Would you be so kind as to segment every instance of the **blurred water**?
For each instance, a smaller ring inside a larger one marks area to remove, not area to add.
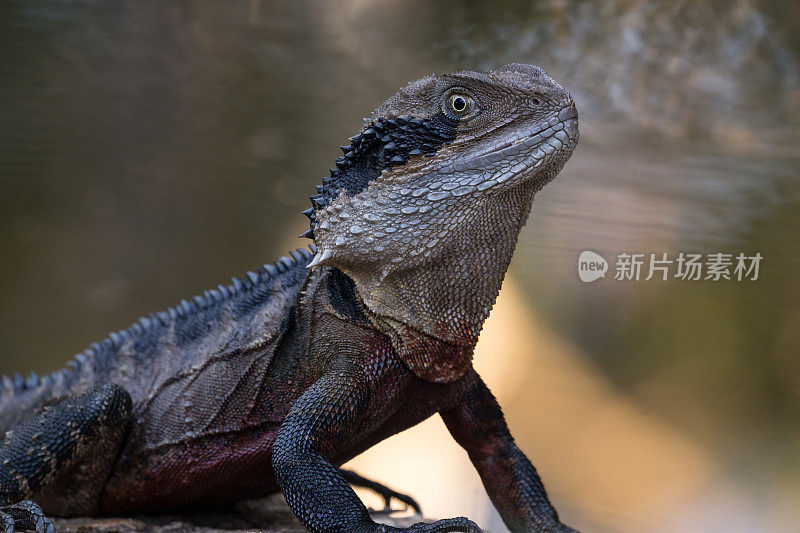
[[[523,232],[510,275],[520,299],[515,320],[534,320],[570,347],[556,352],[576,356],[576,366],[551,372],[587,372],[610,405],[622,402],[619,442],[638,442],[644,454],[667,435],[650,428],[640,441],[631,436],[653,422],[677,443],[668,450],[691,449],[674,461],[700,457],[717,468],[708,485],[673,485],[696,505],[661,511],[625,492],[582,492],[579,474],[592,465],[573,465],[566,449],[536,438],[538,430],[566,420],[558,442],[573,441],[583,425],[565,413],[554,420],[518,415],[511,426],[531,446],[538,465],[566,465],[552,475],[558,503],[589,531],[632,530],[643,522],[651,530],[788,531],[798,516],[789,511],[800,494],[800,281],[800,9],[795,2],[434,2],[251,2],[5,2],[0,5],[0,277],[0,372],[53,370],[87,344],[153,310],[163,308],[304,244],[294,238],[306,225],[299,213],[346,138],[359,129],[362,117],[405,82],[434,71],[491,68],[510,61],[539,63],[574,94],[581,118],[582,143],[560,177],[536,198],[532,220]],[[611,256],[621,252],[759,252],[765,257],[758,282],[580,282],[575,272],[577,255],[586,248]],[[495,388],[510,391],[501,399],[509,412],[531,412],[526,382],[511,388],[514,374],[534,379],[549,368],[541,360],[538,339],[510,365],[530,371],[498,374]],[[644,466],[625,466],[622,454],[608,468],[623,473],[619,486],[642,487]],[[464,514],[488,504],[477,488],[474,497],[460,499]],[[571,396],[571,376],[553,396]],[[497,529],[497,518],[486,510],[485,521]],[[736,516],[736,528],[718,517]],[[648,484],[650,495],[664,489]]]

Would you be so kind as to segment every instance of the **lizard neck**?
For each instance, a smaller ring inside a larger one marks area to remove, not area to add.
[[[472,355],[484,322],[496,299],[515,248],[518,235],[528,216],[533,199],[534,185],[530,184],[511,189],[491,202],[471,206],[461,227],[442,241],[422,263],[409,261],[410,267],[401,262],[393,264],[391,268],[347,271],[355,282],[359,296],[374,315],[384,331],[389,334],[400,357],[416,375],[430,381],[448,382],[459,378],[471,365]]]

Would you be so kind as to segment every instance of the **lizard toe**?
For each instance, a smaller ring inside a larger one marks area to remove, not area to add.
[[[15,522],[14,518],[8,513],[4,512],[0,512],[0,525],[5,533],[15,533],[16,529]]]
[[[0,524],[4,527],[5,533],[14,533],[18,527],[25,530],[32,530],[38,533],[55,533],[55,529],[51,521],[47,518],[39,505],[29,500],[24,500],[14,504],[0,507]]]
[[[421,508],[418,502],[410,496],[399,492],[388,487],[380,483],[366,478],[350,470],[340,469],[340,472],[348,483],[355,487],[359,487],[367,489],[379,495],[384,501],[384,508],[381,510],[371,510],[371,514],[384,514],[388,515],[396,512],[391,506],[392,500],[396,500],[404,505],[406,510],[411,509],[418,515],[422,514]]]
[[[406,530],[410,533],[453,533],[457,532],[470,533],[482,533],[482,530],[472,521],[464,517],[458,517],[456,518],[445,519],[430,523],[417,523]]]

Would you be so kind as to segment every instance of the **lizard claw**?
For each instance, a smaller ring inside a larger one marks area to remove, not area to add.
[[[407,509],[412,509],[416,514],[421,515],[422,513],[420,505],[412,497],[394,490],[382,484],[364,477],[353,471],[340,469],[340,472],[348,483],[355,487],[365,488],[374,492],[384,499],[384,508],[381,510],[369,511],[374,514],[390,514],[396,511],[391,508],[391,502],[393,499],[398,501],[405,505]]]
[[[52,523],[44,514],[40,506],[29,500],[24,500],[14,504],[0,507],[0,524],[4,529],[5,533],[15,533],[17,527],[23,529],[36,531],[36,533],[55,533],[55,529]]]

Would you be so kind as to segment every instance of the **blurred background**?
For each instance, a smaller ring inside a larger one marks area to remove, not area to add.
[[[575,96],[581,120],[581,143],[559,178],[538,195],[495,310],[480,341],[475,363],[501,401],[517,440],[537,466],[564,521],[587,532],[680,531],[800,531],[800,19],[798,2],[761,0],[674,2],[643,0],[508,2],[298,2],[6,1],[0,11],[0,373],[55,370],[90,343],[154,310],[162,309],[301,246],[309,195],[368,112],[407,82],[435,71],[487,70],[511,61],[540,64]],[[430,517],[467,514],[491,532],[505,531],[468,461],[436,417],[356,458],[354,467],[418,498]],[[613,259],[618,253],[762,253],[758,281],[579,281],[577,255],[588,248]]]

